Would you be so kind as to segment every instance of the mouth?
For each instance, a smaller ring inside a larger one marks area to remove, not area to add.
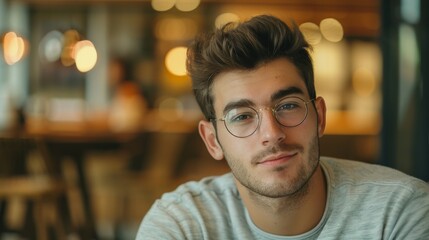
[[[266,158],[262,159],[262,160],[257,162],[257,165],[263,165],[270,166],[283,164],[290,161],[291,159],[297,155],[298,155],[298,152],[291,152],[289,153],[284,153],[276,155],[269,156]]]

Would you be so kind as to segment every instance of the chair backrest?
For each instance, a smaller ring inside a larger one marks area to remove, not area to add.
[[[34,153],[36,152],[41,159],[40,164],[41,162],[43,170],[48,172],[51,171],[50,166],[51,162],[50,155],[42,139],[35,138],[31,137],[0,137],[0,177],[20,175],[25,175],[29,174],[27,161],[29,157],[30,153]]]

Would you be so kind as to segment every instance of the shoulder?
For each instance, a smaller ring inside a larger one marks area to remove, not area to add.
[[[321,165],[326,177],[329,188],[332,194],[344,197],[345,193],[361,196],[359,200],[368,199],[373,205],[375,200],[382,204],[382,202],[387,202],[391,203],[395,202],[400,205],[404,205],[408,202],[422,202],[427,201],[429,204],[429,184],[421,180],[394,169],[380,165],[342,159],[328,158],[321,158]]]
[[[156,201],[151,210],[155,210],[160,214],[164,214],[169,215],[177,220],[189,218],[195,219],[200,217],[204,218],[210,215],[209,212],[225,212],[224,210],[228,207],[242,204],[239,194],[234,181],[232,173],[230,173],[220,176],[206,177],[199,181],[191,181],[183,184],[173,191],[172,192],[164,193],[160,199]]]
[[[177,204],[185,200],[194,199],[204,199],[216,197],[223,197],[224,195],[228,195],[234,197],[239,197],[238,192],[231,173],[229,173],[219,176],[213,176],[204,178],[199,181],[191,181],[183,184],[173,191],[164,194],[158,202],[165,207],[167,207],[172,204]]]
[[[389,236],[393,239],[427,239],[429,232],[427,225],[429,221],[429,184],[423,181],[391,168],[379,165],[347,160],[331,158],[321,158],[321,165],[326,177],[328,188],[329,203],[328,207],[331,215],[329,222],[337,228],[354,234],[353,229],[348,229],[348,226],[352,226],[356,229],[361,228],[370,229],[373,234],[378,236],[382,235]]]
[[[384,185],[400,185],[406,187],[414,186],[415,187],[420,187],[428,191],[428,184],[423,181],[395,169],[380,165],[356,161],[335,158],[321,157],[321,164],[326,176],[330,179],[332,184],[342,184],[346,183],[348,184],[353,183],[357,184],[370,183]]]
[[[231,173],[220,176],[208,177],[198,181],[192,181],[183,184],[173,191],[165,194],[158,200],[154,204],[143,219],[138,232],[139,239],[147,239],[152,237],[155,239],[201,239],[204,234],[212,234],[219,233],[214,229],[227,229],[229,221],[229,213],[234,212],[239,216],[243,214],[244,208],[235,185],[232,174]]]

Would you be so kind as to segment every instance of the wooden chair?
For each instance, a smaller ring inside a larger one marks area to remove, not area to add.
[[[42,140],[28,137],[21,138],[0,137],[0,239],[2,239],[2,235],[11,232],[27,239],[39,239],[43,240],[52,238],[57,239],[65,239],[64,219],[60,215],[60,210],[59,199],[65,196],[66,192],[65,184],[61,180],[50,173],[50,159]],[[20,199],[25,203],[25,221],[19,229],[12,229],[9,225],[5,218],[8,208],[13,201]],[[27,162],[30,153],[36,154],[39,158],[43,171],[36,174],[28,171]]]

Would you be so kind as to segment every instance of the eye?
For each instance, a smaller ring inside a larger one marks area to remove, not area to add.
[[[283,102],[282,102],[277,106],[276,111],[284,111],[289,112],[287,111],[299,110],[297,109],[301,108],[301,104],[299,102],[291,100],[287,100]]]
[[[249,114],[240,114],[242,115],[237,115],[232,117],[230,120],[230,121],[235,122],[248,120],[249,119],[253,117]]]
[[[256,117],[256,112],[250,108],[236,108],[238,109],[233,109],[228,112],[225,116],[225,119],[228,123],[233,124],[244,124],[250,122],[252,122]]]

